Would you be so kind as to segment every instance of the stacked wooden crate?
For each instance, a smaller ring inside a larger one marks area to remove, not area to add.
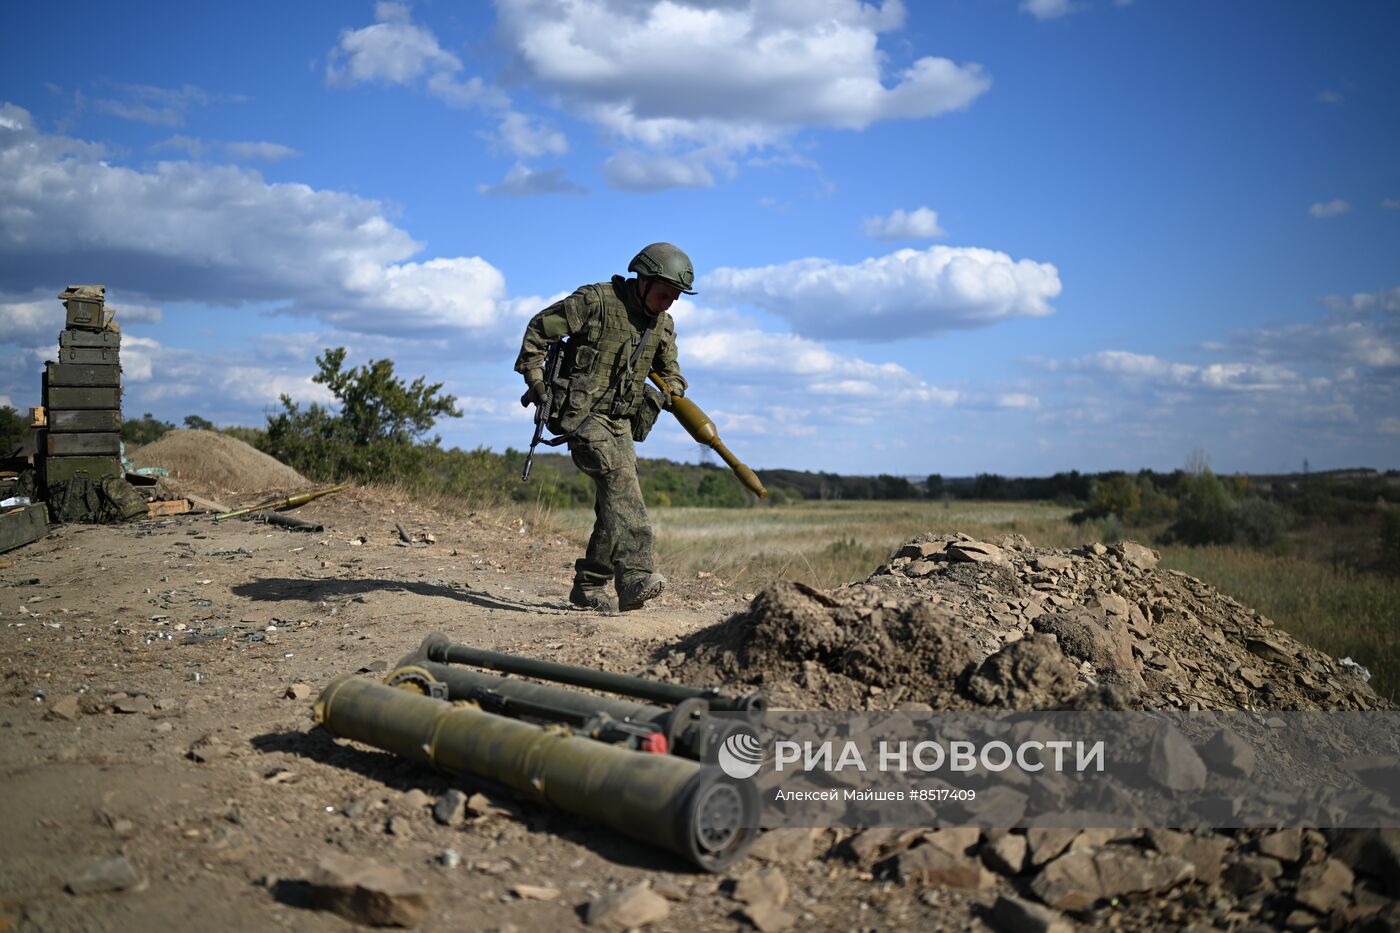
[[[43,399],[47,424],[39,440],[44,486],[80,477],[95,480],[125,474],[121,462],[121,403],[120,332],[110,309],[105,308],[105,286],[71,286],[58,296],[65,302],[67,327],[59,334],[59,361],[47,361],[43,381]]]

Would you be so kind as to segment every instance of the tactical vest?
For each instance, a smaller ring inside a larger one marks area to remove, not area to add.
[[[674,326],[668,313],[658,315],[645,340],[632,371],[628,373],[628,364],[645,329],[634,322],[623,297],[626,280],[616,275],[611,281],[581,288],[591,310],[586,331],[565,341],[561,375],[554,386],[555,396],[563,402],[556,405],[549,422],[550,430],[557,434],[572,433],[591,413],[618,419],[631,418],[644,397],[643,389],[651,363],[662,340],[674,340]]]

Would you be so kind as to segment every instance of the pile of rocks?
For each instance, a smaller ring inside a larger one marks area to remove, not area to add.
[[[910,702],[940,709],[1056,709],[1110,692],[1121,709],[1393,709],[1369,688],[1355,665],[1343,665],[1276,629],[1270,620],[1185,573],[1157,569],[1158,554],[1138,544],[1092,545],[1074,550],[1036,549],[1019,534],[984,543],[962,535],[923,535],[902,547],[866,581],[827,592],[779,581],[758,594],[747,611],[671,647],[663,659],[672,672],[692,682],[745,682],[764,687],[775,705],[804,709],[891,709]]]
[[[984,543],[964,535],[929,535],[911,540],[865,581],[827,592],[783,581],[763,590],[743,613],[659,652],[657,659],[684,682],[759,686],[779,709],[949,710],[1122,709],[1153,710],[1383,710],[1395,707],[1372,691],[1354,665],[1343,665],[1276,629],[1270,620],[1190,576],[1158,568],[1158,554],[1135,543],[1070,550],[1037,549],[1019,535]],[[941,897],[969,896],[968,907],[998,929],[1067,931],[1080,922],[1146,930],[1197,925],[1222,929],[1400,929],[1400,830],[1326,831],[1291,829],[1181,832],[1167,829],[879,829],[820,832],[814,858],[855,864],[861,871]],[[783,829],[761,838],[756,853],[794,851],[802,829]]]

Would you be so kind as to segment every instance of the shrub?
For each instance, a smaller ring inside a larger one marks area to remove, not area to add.
[[[151,443],[176,427],[173,423],[162,421],[154,417],[151,413],[147,412],[140,419],[125,419],[122,424],[121,437],[129,446],[139,446]]]
[[[1178,518],[1169,531],[1170,537],[1188,544],[1198,545],[1215,543],[1224,544],[1233,541],[1235,533],[1235,504],[1218,478],[1208,470],[1197,475],[1187,477],[1181,482],[1178,504]]]
[[[1285,541],[1285,534],[1290,523],[1290,517],[1285,509],[1276,504],[1257,497],[1250,497],[1239,502],[1235,509],[1236,534],[1239,540],[1255,548],[1280,551]]]

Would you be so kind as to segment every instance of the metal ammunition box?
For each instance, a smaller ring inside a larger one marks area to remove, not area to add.
[[[0,554],[41,538],[48,534],[49,529],[47,509],[43,502],[30,505],[0,513]]]
[[[116,410],[58,410],[48,414],[47,426],[51,432],[64,434],[81,433],[120,432],[122,424],[121,412]]]
[[[120,386],[120,366],[111,364],[56,363],[51,361],[46,363],[47,384],[51,387],[61,386],[80,387]]]
[[[98,331],[105,330],[112,320],[112,312],[101,302],[72,298],[65,301],[68,327]]]
[[[59,362],[66,364],[96,364],[119,365],[119,350],[115,347],[61,347],[59,349]]]
[[[114,349],[119,348],[121,340],[121,333],[115,330],[97,331],[75,330],[62,330],[59,335],[59,348],[80,347],[109,347]]]
[[[120,410],[121,390],[119,386],[103,387],[69,387],[44,385],[44,404],[51,418],[57,410],[82,410],[97,409]]]
[[[117,433],[55,433],[51,430],[48,434],[44,452],[50,456],[96,456],[105,455],[116,456],[120,454],[121,436]]]
[[[42,458],[42,470],[45,486],[80,477],[95,481],[108,477],[120,477],[124,475],[124,471],[119,460],[114,457],[86,456],[50,456]]]

